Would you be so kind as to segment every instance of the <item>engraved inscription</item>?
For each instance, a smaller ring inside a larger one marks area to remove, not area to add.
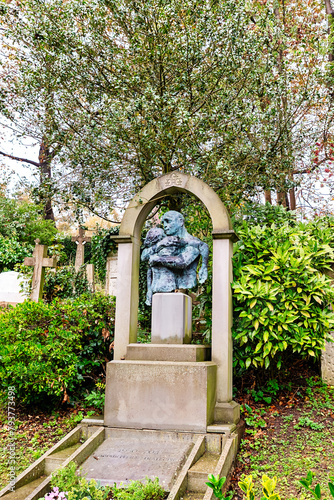
[[[82,473],[89,479],[93,478],[100,481],[101,485],[108,485],[118,484],[132,480],[145,480],[145,478],[153,479],[158,477],[162,486],[168,491],[171,486],[175,475],[185,461],[192,446],[191,442],[175,441],[162,441],[158,439],[146,439],[142,435],[140,440],[129,437],[125,441],[118,439],[108,438],[101,444],[95,452],[83,465]]]
[[[174,172],[165,180],[165,187],[176,186],[182,186],[182,179],[180,175],[178,173]]]

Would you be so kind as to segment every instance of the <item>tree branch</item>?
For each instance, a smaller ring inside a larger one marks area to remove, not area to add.
[[[0,155],[2,155],[13,160],[14,160],[27,163],[33,165],[37,167],[40,167],[40,163],[32,161],[33,160],[23,159],[25,158],[16,157],[12,155],[4,153],[5,152],[0,151]]]

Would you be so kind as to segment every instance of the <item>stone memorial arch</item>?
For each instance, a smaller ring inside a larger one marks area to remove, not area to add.
[[[232,401],[232,338],[231,334],[232,320],[232,299],[231,290],[233,242],[236,238],[226,208],[214,190],[198,178],[178,172],[172,172],[155,179],[146,185],[130,202],[123,218],[118,236],[113,237],[118,246],[118,275],[115,328],[114,361],[126,359],[128,345],[137,342],[137,330],[139,291],[139,272],[141,237],[141,231],[147,216],[162,197],[180,192],[192,194],[199,199],[207,209],[212,220],[213,254],[212,315],[212,356],[211,361],[217,366],[216,385],[216,401],[214,415],[214,420],[218,422],[236,422],[239,418],[239,406]]]

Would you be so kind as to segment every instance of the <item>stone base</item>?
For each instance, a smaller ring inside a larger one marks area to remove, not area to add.
[[[206,427],[213,422],[215,402],[217,366],[211,362],[194,363],[184,362],[129,361],[110,361],[107,366],[106,397],[105,404],[104,423],[107,427],[142,429],[173,430],[199,432],[206,432]]]
[[[152,299],[152,313],[151,342],[154,344],[186,344],[190,343],[192,336],[192,301],[191,297],[182,293],[155,293]]]
[[[136,360],[159,361],[193,362],[211,361],[211,348],[207,346],[191,344],[183,345],[157,344],[129,344],[127,348],[126,360]]]
[[[231,424],[237,424],[240,419],[240,406],[237,402],[232,401],[224,403],[217,402],[215,407],[214,414],[214,423]]]

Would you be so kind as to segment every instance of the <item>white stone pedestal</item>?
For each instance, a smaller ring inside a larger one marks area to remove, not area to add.
[[[157,293],[153,295],[152,304],[152,317],[151,342],[155,344],[186,344],[190,343],[192,335],[192,298],[182,293]]]

